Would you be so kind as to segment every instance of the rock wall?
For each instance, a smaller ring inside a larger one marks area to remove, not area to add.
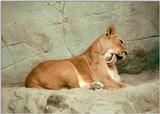
[[[32,68],[42,61],[50,59],[58,59],[65,58],[78,55],[82,52],[100,35],[105,33],[106,27],[111,23],[115,24],[122,38],[126,42],[129,53],[127,58],[124,62],[119,64],[119,73],[140,73],[142,70],[147,69],[151,70],[158,66],[159,60],[158,56],[159,42],[159,2],[2,2],[2,41],[1,45],[2,51],[2,85],[5,86],[23,85],[26,76]]]

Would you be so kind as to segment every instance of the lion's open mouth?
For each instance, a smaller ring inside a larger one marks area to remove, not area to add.
[[[120,60],[124,58],[124,56],[120,56],[117,54],[115,54],[118,60]]]
[[[106,62],[107,60],[107,64],[114,64],[118,61],[116,60],[120,60],[124,58],[123,56],[119,56],[118,54],[111,53],[110,57],[108,58],[107,58]]]

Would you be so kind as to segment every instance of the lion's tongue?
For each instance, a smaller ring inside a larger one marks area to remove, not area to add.
[[[116,55],[114,53],[111,59],[112,60],[107,61],[108,64],[112,64],[116,63],[117,59]]]

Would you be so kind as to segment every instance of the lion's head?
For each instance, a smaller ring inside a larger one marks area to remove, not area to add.
[[[124,59],[127,54],[127,50],[125,44],[118,34],[116,30],[116,27],[114,25],[110,25],[108,29],[107,30],[106,34],[101,36],[96,40],[94,46],[93,44],[94,48],[94,52],[98,53],[99,55],[103,55],[105,60],[107,61],[107,63],[111,65],[116,63],[117,60]]]

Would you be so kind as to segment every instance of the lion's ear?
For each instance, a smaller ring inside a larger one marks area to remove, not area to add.
[[[113,35],[117,34],[116,33],[116,27],[114,25],[110,25],[107,29],[106,36]]]

